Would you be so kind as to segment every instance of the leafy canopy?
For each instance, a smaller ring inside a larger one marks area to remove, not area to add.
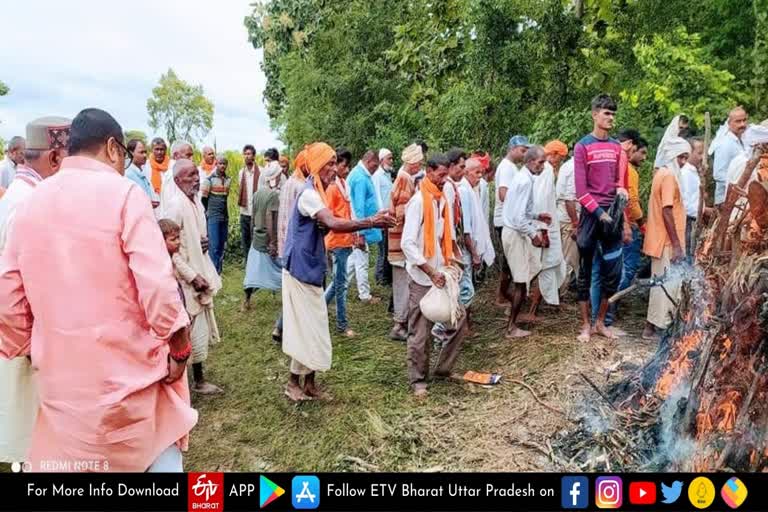
[[[168,143],[181,139],[193,142],[197,139],[204,137],[212,128],[214,107],[211,101],[205,98],[202,85],[190,85],[178,77],[173,70],[169,69],[167,73],[161,76],[158,86],[153,89],[152,97],[147,100],[147,109],[149,116],[149,126],[154,130],[164,131]]]

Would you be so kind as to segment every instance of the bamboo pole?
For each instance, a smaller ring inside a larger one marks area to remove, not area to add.
[[[700,191],[697,218],[694,234],[691,241],[695,255],[695,250],[703,224],[703,214],[705,206],[705,200],[707,188],[707,177],[709,174],[709,147],[711,143],[711,117],[709,112],[705,112],[705,126],[704,149],[700,173]]]

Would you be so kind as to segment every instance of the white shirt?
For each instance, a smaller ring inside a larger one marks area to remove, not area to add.
[[[435,247],[434,254],[428,261],[424,255],[423,204],[422,193],[418,189],[409,202],[406,209],[404,226],[401,241],[401,247],[406,260],[406,270],[413,281],[422,286],[432,286],[432,281],[418,266],[427,263],[436,270],[444,266],[444,262],[441,247],[441,243],[443,231],[443,211],[446,206],[445,197],[438,203],[433,200],[433,211],[435,230]]]
[[[500,198],[499,193],[500,189],[504,187],[509,188],[513,178],[518,173],[519,169],[514,163],[505,157],[497,167],[495,175],[495,196],[494,219],[494,227],[501,227],[504,225],[503,218],[503,210],[504,202]]]
[[[681,182],[680,182],[682,198],[687,217],[697,217],[698,213],[700,193],[700,179],[698,171],[692,164],[686,163],[681,170]]]
[[[253,181],[256,165],[254,164],[253,170],[249,170],[245,167],[240,170],[238,176],[238,183],[242,183],[243,177],[243,173],[247,171],[246,182],[246,188],[247,206],[246,208],[240,207],[240,214],[249,217],[252,215],[252,203],[254,191],[253,188]],[[259,184],[262,181],[260,175]]]
[[[489,194],[489,187],[488,183],[485,178],[481,178],[477,184],[479,198],[482,211],[486,220],[489,218],[490,209]]]
[[[388,209],[390,205],[390,200],[393,183],[389,172],[380,166],[372,175],[372,180],[374,185],[374,189],[376,194],[379,211]]]
[[[0,255],[3,252],[6,242],[8,234],[10,231],[17,208],[22,203],[34,192],[35,187],[31,185],[22,179],[14,179],[11,183],[0,201]]]
[[[7,154],[0,164],[0,187],[7,189],[12,181],[15,175],[16,165],[14,161],[10,159]]]
[[[576,194],[574,166],[574,159],[572,158],[562,164],[557,177],[556,186],[556,194],[558,213],[558,218],[561,223],[572,223],[567,211],[566,206],[566,201],[572,201],[576,203],[577,212],[579,211],[580,205],[577,200]]]
[[[303,215],[315,219],[319,211],[327,208],[323,202],[318,192],[314,189],[310,189],[304,190],[299,197],[298,204],[298,210]]]
[[[713,176],[715,181],[722,182],[726,182],[728,178],[728,169],[732,161],[736,156],[743,155],[747,157],[747,151],[743,144],[734,133],[728,130],[723,140],[717,148],[714,155]]]
[[[538,228],[534,223],[535,217],[534,213],[533,188],[533,176],[525,165],[520,172],[516,173],[507,191],[507,199],[504,203],[503,214],[503,223],[504,227],[514,230],[533,239],[538,233]]]

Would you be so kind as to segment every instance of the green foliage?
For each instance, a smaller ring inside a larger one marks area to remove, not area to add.
[[[9,93],[9,89],[7,85],[4,82],[0,81],[0,96],[4,96],[8,94]]]
[[[133,139],[137,139],[141,141],[145,146],[148,144],[149,140],[147,136],[143,131],[139,130],[127,130],[124,134],[125,139],[126,143]],[[147,148],[150,149],[152,148]]]
[[[253,45],[264,50],[263,66],[268,82],[265,97],[273,124],[294,153],[306,143],[320,139],[347,146],[358,154],[368,147],[386,146],[395,152],[419,138],[437,150],[459,145],[469,149],[484,148],[499,157],[510,134],[526,133],[539,143],[558,137],[571,145],[590,129],[589,100],[600,91],[610,94],[620,101],[619,127],[636,126],[654,147],[672,116],[685,111],[699,127],[706,111],[710,111],[716,123],[730,107],[741,102],[763,112],[768,108],[768,41],[766,0],[753,0],[752,10],[725,0],[706,0],[695,5],[679,0],[556,0],[383,0],[376,2],[330,0],[276,0],[257,6],[246,22]]]
[[[161,76],[158,86],[153,89],[153,96],[147,100],[147,109],[149,116],[149,126],[155,130],[163,130],[169,143],[173,141],[182,139],[191,141],[205,136],[212,128],[213,120],[213,105],[204,95],[203,87],[199,85],[193,86],[180,79],[170,68],[167,73]]]

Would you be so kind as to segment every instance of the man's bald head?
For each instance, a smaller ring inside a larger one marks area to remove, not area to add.
[[[183,141],[177,141],[172,144],[171,150],[171,155],[173,159],[177,160],[186,159],[191,160],[194,154],[192,146],[189,142]]]
[[[14,136],[9,141],[6,153],[7,153],[9,159],[13,161],[16,165],[23,164],[25,160],[25,151],[26,147],[25,139],[20,136]]]
[[[729,112],[727,124],[728,123],[729,130],[739,137],[745,132],[748,125],[748,115],[745,109],[741,106],[737,106]]]
[[[472,187],[475,187],[479,182],[483,175],[484,171],[483,163],[477,158],[471,158],[466,160],[465,167],[465,177]]]
[[[371,150],[366,151],[361,160],[368,171],[372,174],[375,172],[379,165],[379,161],[378,152]]]
[[[173,170],[174,181],[179,188],[189,199],[193,199],[200,190],[200,181],[198,171],[193,161],[189,159],[180,159],[175,162]]]
[[[209,146],[204,146],[202,149],[202,157],[206,164],[213,165],[215,161],[215,153],[213,148]]]

